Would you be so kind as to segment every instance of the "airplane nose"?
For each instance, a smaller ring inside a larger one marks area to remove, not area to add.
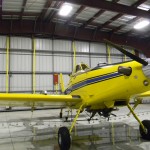
[[[146,77],[150,78],[150,58],[144,60],[148,62],[148,65],[142,67],[143,72]]]

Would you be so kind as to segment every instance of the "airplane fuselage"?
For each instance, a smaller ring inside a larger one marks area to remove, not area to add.
[[[83,100],[84,104],[85,102],[85,107],[91,107],[91,109],[113,108],[116,102],[118,102],[123,101],[127,103],[133,94],[135,97],[136,95],[137,94],[150,90],[150,84],[149,86],[150,81],[144,74],[142,70],[143,66],[139,63],[134,61],[129,61],[131,62],[127,62],[110,65],[95,67],[94,69],[88,70],[84,72],[78,72],[71,77],[68,87],[65,92],[67,94],[76,95],[80,95]],[[118,72],[118,67],[122,67],[131,68],[131,73],[130,75],[126,75]]]

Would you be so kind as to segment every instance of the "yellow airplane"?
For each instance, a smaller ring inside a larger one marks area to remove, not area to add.
[[[101,116],[109,117],[114,109],[119,106],[127,106],[133,115],[140,125],[140,132],[143,139],[150,140],[150,121],[148,120],[141,121],[138,117],[134,112],[129,103],[130,99],[133,98],[137,99],[136,105],[140,102],[141,98],[145,96],[150,96],[150,79],[150,59],[144,60],[128,52],[121,47],[109,41],[104,40],[109,44],[117,49],[124,54],[134,60],[126,62],[111,64],[100,64],[93,68],[89,68],[86,64],[82,63],[75,66],[74,70],[70,76],[70,80],[67,88],[65,90],[63,82],[62,75],[60,76],[61,84],[61,89],[64,95],[53,95],[31,94],[16,94],[0,93],[0,104],[12,106],[21,105],[32,106],[30,107],[46,105],[55,106],[68,107],[72,109],[78,109],[75,117],[70,128],[64,127],[59,128],[58,133],[58,143],[61,150],[69,150],[71,143],[71,139],[70,135],[80,114],[84,110],[92,114],[89,120],[97,113]]]

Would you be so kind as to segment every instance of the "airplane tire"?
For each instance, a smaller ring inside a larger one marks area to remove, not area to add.
[[[147,129],[147,133],[144,132],[141,126],[140,127],[140,133],[143,139],[148,140],[150,140],[150,120],[143,120],[142,122],[146,129]]]
[[[68,128],[64,127],[60,127],[62,128],[59,128],[58,135],[58,142],[60,149],[61,150],[69,150],[70,149],[71,141],[70,134]]]

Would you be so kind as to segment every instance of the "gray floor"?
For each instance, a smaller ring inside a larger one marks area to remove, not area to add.
[[[29,111],[3,112],[0,113],[0,150],[51,150],[58,149],[57,142],[57,131],[60,126],[70,126],[70,122],[64,122],[67,113],[65,109],[64,114],[64,119],[59,119],[59,110],[37,110],[33,114]],[[138,124],[132,115],[128,117],[126,114],[129,112],[127,108],[122,108],[118,111],[113,112],[118,116],[116,117],[112,116],[108,122],[107,119],[96,116],[90,123],[87,121],[88,117],[85,112],[81,114],[79,120],[78,118],[77,124],[72,136],[73,142],[72,140],[72,145],[71,150],[84,150],[82,149],[91,150],[104,150],[102,149],[109,150],[150,150],[150,142],[146,141],[143,141],[140,137],[138,129]],[[141,104],[136,110],[138,115],[141,120],[148,119],[150,118],[150,104],[145,104],[147,105]],[[75,113],[73,111],[73,116]]]

